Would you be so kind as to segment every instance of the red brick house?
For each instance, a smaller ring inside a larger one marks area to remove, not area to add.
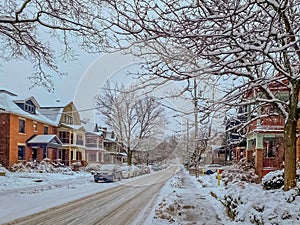
[[[262,107],[258,107],[256,112],[259,117],[248,125],[246,137],[247,141],[246,150],[246,157],[248,161],[254,160],[256,173],[261,177],[267,173],[271,171],[283,168],[284,160],[284,126],[285,122],[283,117],[276,113],[276,111],[272,105],[265,105]],[[288,89],[284,86],[275,82],[269,85],[269,89],[280,99],[287,99],[289,94]],[[298,132],[297,145],[297,158],[298,164],[300,161],[300,141],[299,134]],[[247,97],[250,98],[253,96],[254,92],[249,92]],[[254,107],[250,105],[248,111],[252,111],[251,107]],[[298,126],[300,131],[300,121],[298,121]],[[258,92],[260,91],[256,90]],[[300,95],[299,98],[300,101]]]
[[[56,124],[40,113],[39,109],[40,107],[36,100],[32,97],[22,100],[18,99],[16,95],[5,90],[0,90],[0,162],[4,167],[9,167],[18,162],[23,161],[41,160],[45,158],[51,158],[53,153],[61,144],[60,140],[56,137]]]

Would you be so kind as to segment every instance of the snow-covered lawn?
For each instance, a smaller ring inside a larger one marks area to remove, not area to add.
[[[268,224],[289,225],[300,224],[300,192],[298,188],[285,192],[281,189],[275,190],[264,190],[261,184],[248,183],[236,180],[224,183],[224,179],[219,185],[215,175],[208,176],[208,175],[196,177],[189,174],[183,167],[166,183],[158,197],[157,203],[153,209],[149,209],[149,217],[147,221],[154,224],[182,224],[182,221],[188,217],[182,214],[188,211],[187,207],[190,200],[191,206],[196,203],[197,207],[209,208],[211,212],[210,216],[217,216],[221,224],[231,225],[240,224]],[[66,171],[58,173],[44,173],[10,172],[0,167],[0,171],[6,171],[5,176],[0,176],[0,224],[21,217],[77,199],[117,185],[120,182],[99,184],[93,182],[93,177],[90,172],[84,171],[74,172],[70,171]],[[189,196],[189,200],[182,201],[185,196]],[[200,210],[194,209],[195,214]],[[228,217],[228,213],[231,215],[232,219]],[[185,184],[184,180],[190,181]],[[194,193],[195,198],[191,197]],[[195,215],[194,219],[198,217]]]

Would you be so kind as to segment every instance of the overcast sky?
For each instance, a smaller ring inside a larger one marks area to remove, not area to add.
[[[126,72],[137,68],[138,61],[129,55],[125,56],[119,53],[96,55],[91,55],[84,53],[75,61],[59,64],[60,69],[67,72],[68,76],[60,78],[54,74],[53,78],[55,89],[53,93],[49,93],[44,87],[35,87],[31,88],[32,84],[28,78],[33,72],[30,62],[22,61],[18,61],[2,62],[0,69],[0,89],[5,89],[17,95],[21,99],[25,99],[32,96],[36,98],[40,106],[63,106],[74,100],[77,110],[81,111],[81,119],[88,118],[91,123],[98,122],[96,116],[96,111],[92,109],[95,107],[94,98],[99,92],[107,80],[112,80],[125,83],[130,82]],[[165,104],[169,103],[163,102]]]
[[[74,99],[74,93],[78,83],[86,70],[99,56],[95,55],[83,54],[77,58],[77,60],[65,63],[58,64],[60,69],[67,72],[68,76],[60,78],[54,74],[53,79],[55,85],[55,89],[54,93],[49,93],[45,88],[41,87],[35,87],[31,89],[32,83],[28,78],[33,72],[31,64],[29,61],[17,61],[1,62],[0,69],[0,88],[5,89],[14,93],[18,95],[21,99],[27,97],[34,96],[37,100],[41,106],[46,106],[55,104],[56,100],[60,100],[62,104],[68,103]]]
[[[92,125],[95,122],[100,123],[99,118],[96,114],[94,98],[99,92],[107,80],[112,80],[126,83],[134,81],[128,81],[127,71],[137,69],[138,61],[129,55],[125,56],[118,53],[111,54],[93,55],[83,53],[75,61],[59,64],[60,69],[68,73],[68,76],[58,78],[55,74],[53,77],[55,88],[54,93],[49,93],[44,87],[37,87],[29,88],[33,85],[28,78],[33,72],[30,62],[22,61],[17,61],[3,62],[0,66],[0,89],[4,89],[14,93],[21,99],[25,99],[32,96],[36,99],[41,106],[64,106],[73,100],[77,109],[80,113],[81,119],[88,119]],[[177,126],[182,123],[180,117],[174,118],[170,113],[178,114],[170,108],[181,110],[191,110],[192,103],[178,99],[161,99],[161,103],[166,106],[167,113],[173,123],[172,127],[170,131],[181,129]],[[164,97],[166,91],[174,90],[180,88],[176,82],[172,82],[166,86],[156,90],[157,96]]]

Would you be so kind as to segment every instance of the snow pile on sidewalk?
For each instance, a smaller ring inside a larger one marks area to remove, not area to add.
[[[175,174],[165,186],[160,194],[157,206],[152,214],[152,220],[148,220],[149,223],[160,225],[170,224],[174,225],[181,224],[209,224],[242,225],[291,225],[300,224],[300,184],[298,181],[298,187],[287,192],[283,191],[282,188],[267,190],[262,183],[254,183],[258,180],[256,176],[248,176],[253,172],[248,170],[248,174],[242,174],[241,170],[238,175],[234,176],[234,171],[230,175],[225,173],[223,178],[219,183],[216,174],[197,177],[188,174],[187,170],[183,169]],[[194,220],[200,217],[196,215],[192,219],[186,209],[189,208],[198,207],[190,210],[195,214],[203,213],[203,208],[208,208],[212,207],[214,212],[207,213],[206,211],[198,221]],[[265,177],[264,182],[278,182],[278,171]],[[190,204],[186,204],[183,200],[183,192],[187,193],[188,191],[195,197]],[[185,187],[183,181],[186,177],[190,178],[196,187],[196,192],[192,185]],[[219,220],[211,222],[216,215]]]
[[[198,181],[197,181],[187,173],[182,166],[163,188],[160,194],[157,205],[150,216],[145,224],[150,224],[161,225],[170,224],[174,225],[185,224],[192,224],[196,225],[198,224],[215,225],[219,225],[223,224],[223,222],[212,207],[211,202],[212,197],[203,192],[199,192],[198,190],[200,186]]]
[[[153,218],[157,219],[156,223],[154,224],[159,224],[159,220],[163,224],[166,219],[169,223],[173,224],[177,221],[182,220],[178,218],[183,215],[181,213],[183,207],[182,206],[182,199],[180,199],[180,195],[179,194],[176,190],[182,187],[182,182],[183,184],[182,177],[179,171],[171,179],[169,182],[170,187],[164,189],[169,190],[173,190],[169,193],[164,193],[167,194],[163,196],[160,203],[155,211],[155,217]]]

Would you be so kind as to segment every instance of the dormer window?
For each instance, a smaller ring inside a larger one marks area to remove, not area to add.
[[[22,109],[27,112],[31,114],[35,114],[36,112],[36,106],[32,100],[22,101],[22,100],[20,101],[15,101],[16,104]]]

